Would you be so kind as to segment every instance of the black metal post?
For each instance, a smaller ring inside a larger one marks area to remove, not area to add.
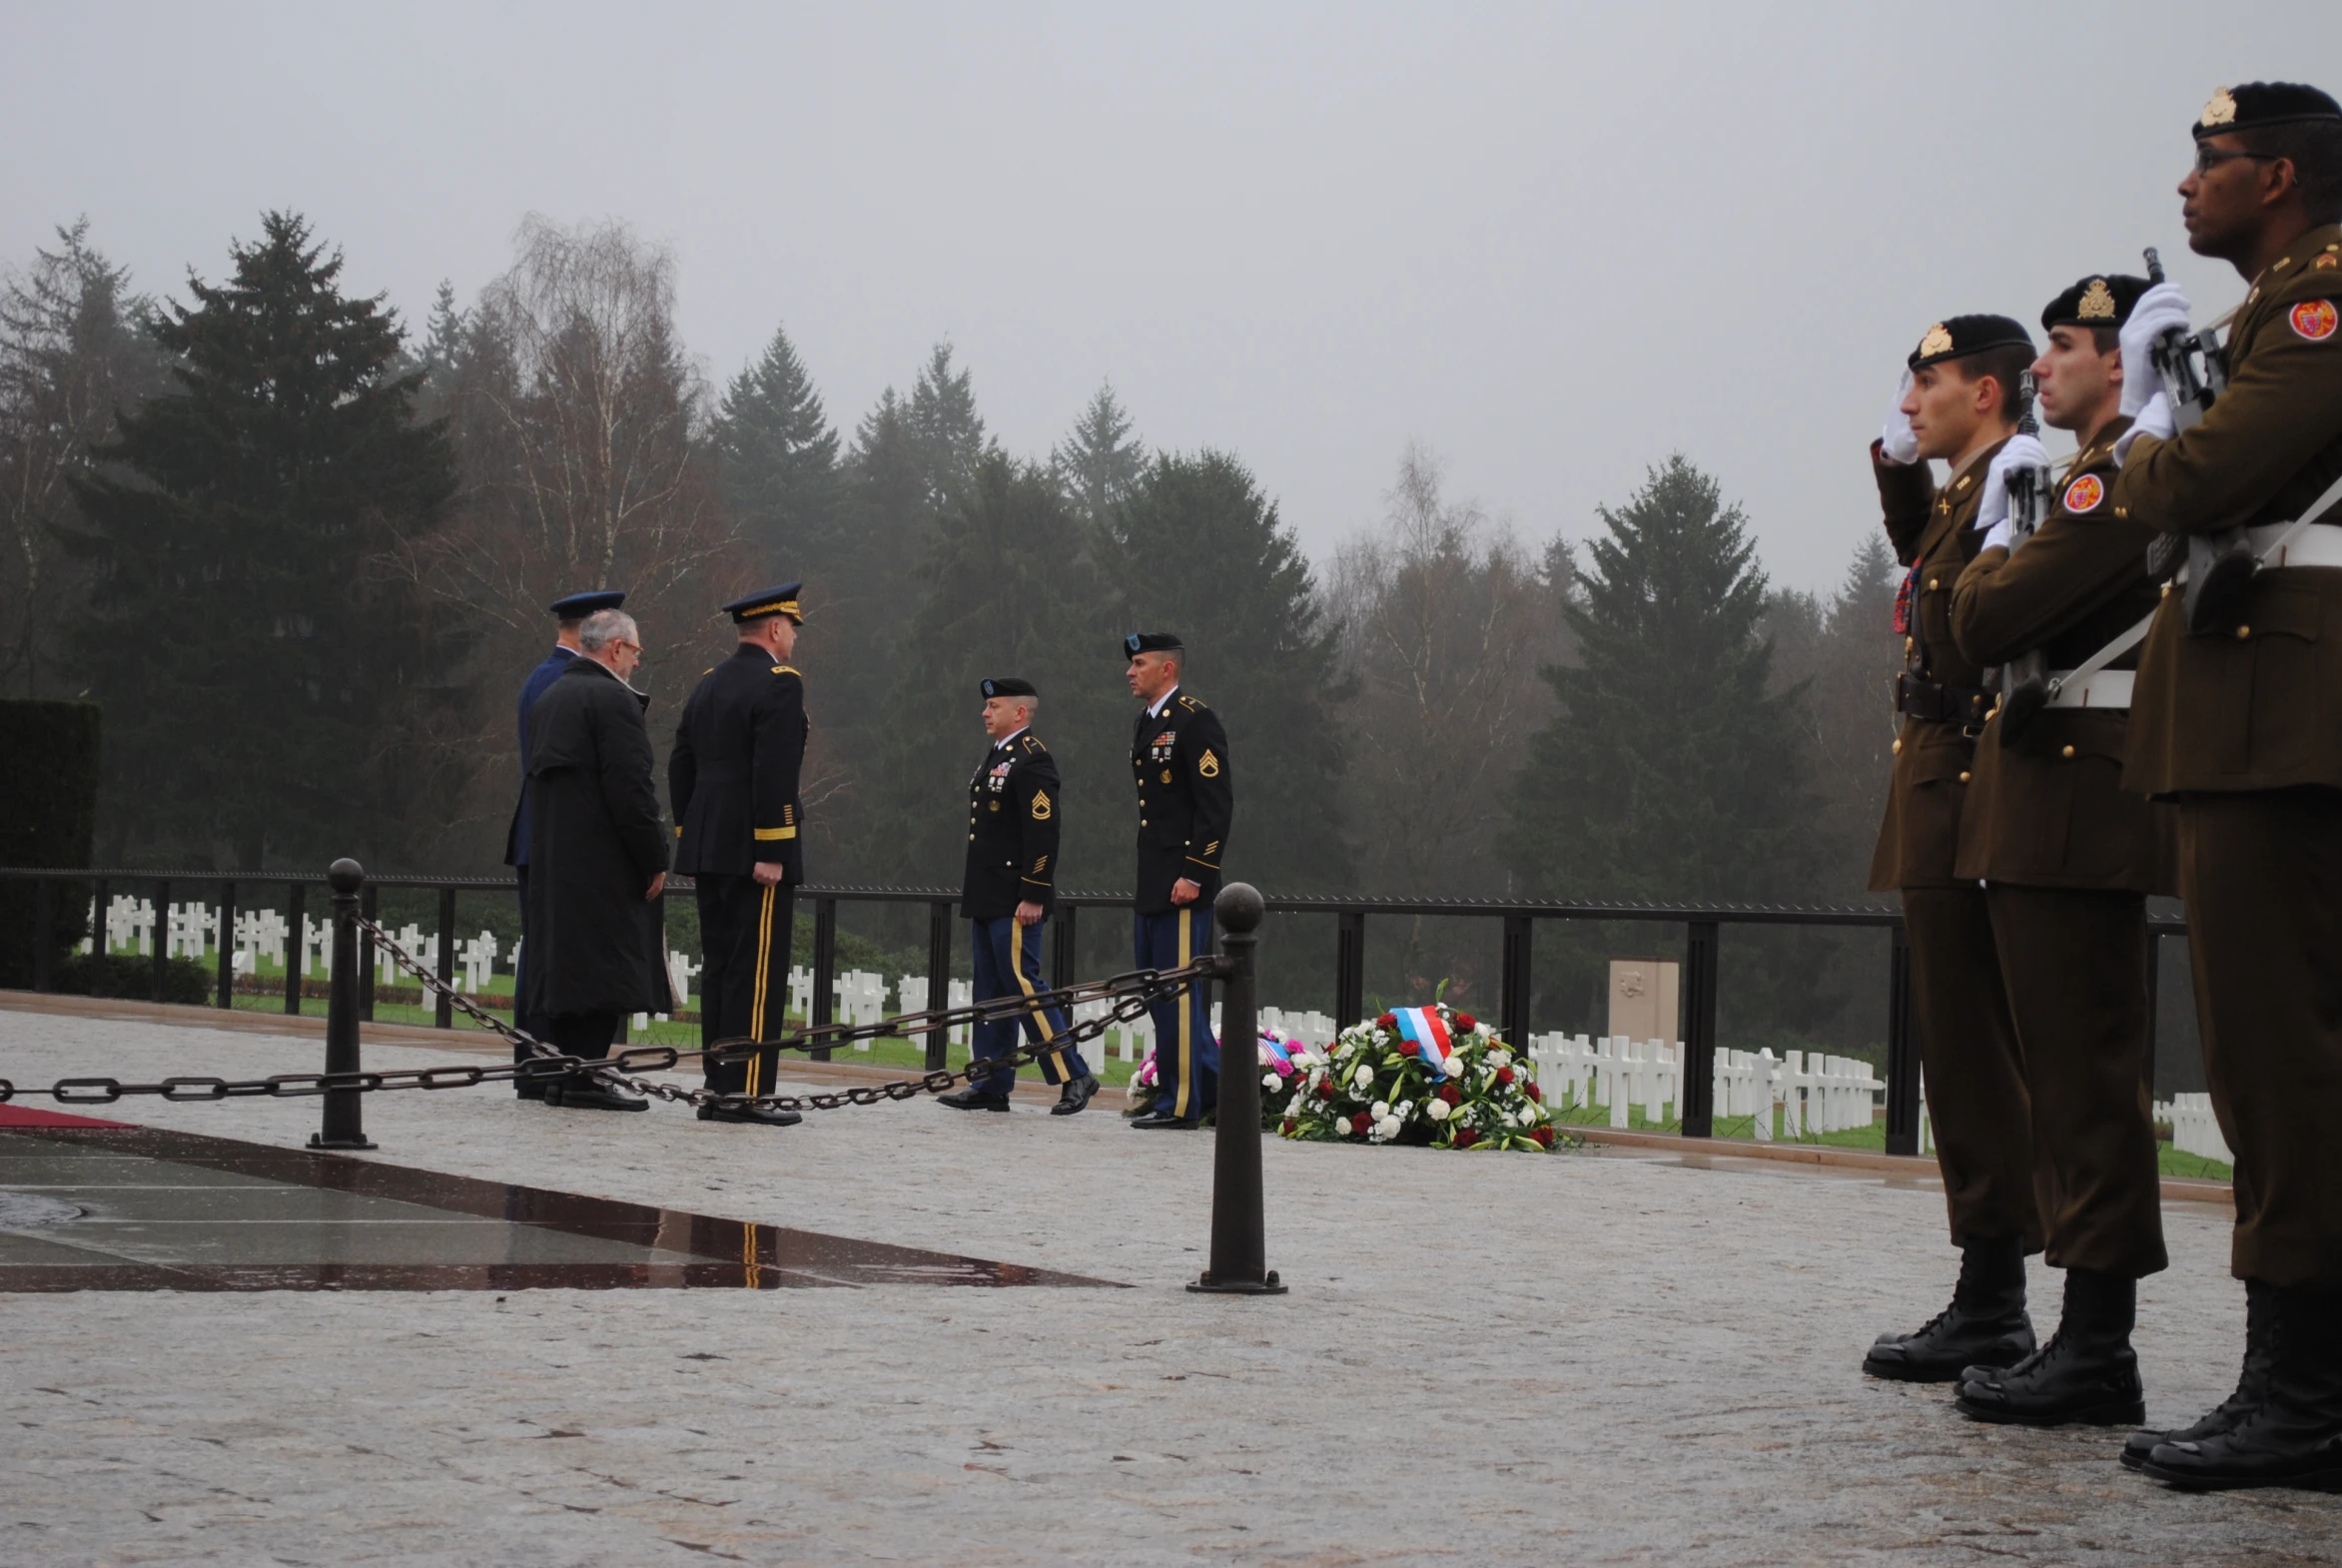
[[[1919,1152],[1921,1089],[1921,1065],[1912,986],[1911,951],[1907,925],[1899,922],[1892,929],[1888,1035],[1886,1153],[1915,1157]]]
[[[1363,1016],[1363,981],[1365,933],[1363,912],[1347,911],[1338,914],[1336,968],[1334,1005],[1336,1031],[1344,1030],[1360,1022]]]
[[[1056,926],[1053,938],[1051,975],[1050,982],[1053,988],[1066,988],[1078,983],[1077,924],[1078,906],[1066,905],[1059,908],[1055,915]]]
[[[812,990],[810,1026],[820,1026],[832,1023],[835,1017],[834,977],[838,901],[833,898],[817,898],[815,902],[815,919],[812,964]],[[809,1052],[812,1061],[830,1061],[832,1054],[831,1048],[823,1047]]]
[[[98,968],[109,953],[107,929],[107,914],[110,897],[110,881],[100,878],[95,885],[92,903],[91,955],[92,959],[92,995],[101,989],[97,979]]]
[[[34,992],[48,992],[51,988],[51,953],[55,940],[55,885],[47,877],[36,881],[34,889],[34,909],[32,980]]]
[[[217,966],[217,1007],[222,1010],[232,1010],[234,998],[234,958],[236,947],[234,938],[237,912],[237,884],[233,881],[222,883],[222,902],[219,919],[219,944]]]
[[[437,975],[442,985],[452,989],[454,971],[454,928],[456,912],[456,890],[450,887],[440,890]],[[434,1026],[442,1030],[451,1029],[453,1016],[451,998],[443,992],[436,997]],[[623,1021],[619,1038],[623,1040]],[[663,951],[659,961],[664,962]]]
[[[363,961],[359,973],[359,1008],[361,1018],[367,1022],[374,1022],[376,1007],[376,969],[374,940],[370,933],[360,944],[360,953]],[[379,889],[370,883],[364,887],[362,911],[369,921],[379,921]]]
[[[2145,936],[2145,1036],[2146,1046],[2142,1068],[2142,1082],[2151,1103],[2155,1096],[2158,1049],[2159,955],[2161,937],[2150,928]]]
[[[928,1008],[939,1011],[948,1005],[952,947],[952,904],[945,900],[930,903],[928,986]],[[925,1067],[927,1071],[941,1071],[947,1067],[948,1031],[938,1027],[925,1035]]]
[[[171,882],[159,879],[156,883],[152,962],[152,1000],[163,1003],[168,997],[169,949],[169,903]]]
[[[1533,922],[1529,916],[1506,916],[1503,923],[1500,994],[1501,1029],[1503,1037],[1517,1052],[1527,1053],[1530,1034],[1531,971]]]
[[[307,966],[303,965],[305,910],[305,886],[296,882],[289,890],[289,932],[286,969],[285,1013],[297,1016],[302,1012],[302,994]]]
[[[333,897],[331,982],[325,1071],[330,1074],[354,1074],[362,1071],[360,1044],[360,979],[365,947],[358,939],[359,892],[365,880],[362,868],[353,859],[336,860],[329,872]],[[370,1150],[378,1147],[363,1134],[362,1091],[329,1089],[323,1096],[323,1126],[308,1147],[325,1150]]]
[[[1262,897],[1248,884],[1230,883],[1219,892],[1212,908],[1224,961],[1220,1033],[1223,1055],[1215,1129],[1212,1218],[1208,1265],[1188,1290],[1214,1293],[1281,1294],[1287,1291],[1275,1271],[1265,1269],[1256,983],[1257,929],[1265,913]]]
[[[1688,922],[1686,957],[1681,976],[1679,1015],[1683,1032],[1680,1094],[1681,1130],[1685,1136],[1703,1138],[1713,1137],[1713,1099],[1718,1003],[1720,926],[1714,921]]]

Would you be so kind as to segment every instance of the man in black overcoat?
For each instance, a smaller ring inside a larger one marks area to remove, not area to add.
[[[606,1058],[625,1014],[673,1010],[663,950],[660,898],[667,875],[668,847],[656,795],[653,750],[645,718],[649,698],[627,682],[642,652],[635,621],[619,610],[601,610],[580,627],[578,652],[531,710],[527,789],[529,805],[529,1012],[547,1024],[551,1044],[567,1054],[592,1061]],[[641,1098],[582,1076],[547,1088],[547,1104],[630,1111],[646,1108]]]

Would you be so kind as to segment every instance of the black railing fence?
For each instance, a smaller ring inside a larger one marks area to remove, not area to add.
[[[1345,1029],[1364,1017],[1368,920],[1437,917],[1502,922],[1497,1019],[1505,1038],[1525,1045],[1528,1038],[1537,922],[1654,922],[1685,928],[1678,1015],[1684,1050],[1681,1131],[1692,1138],[1714,1136],[1713,1078],[1717,1037],[1719,956],[1725,927],[1865,928],[1889,931],[1885,1143],[1890,1153],[1919,1152],[1920,1073],[1907,937],[1900,911],[1889,907],[1608,903],[1268,896],[1265,914],[1326,915],[1334,919],[1331,965],[1334,1024]],[[38,992],[54,990],[54,939],[69,887],[94,898],[100,941],[110,900],[116,893],[151,894],[159,923],[152,943],[158,997],[171,961],[162,918],[175,889],[212,891],[221,911],[216,1007],[233,1007],[235,942],[231,936],[240,890],[281,889],[296,933],[311,894],[328,887],[326,874],[238,873],[232,875],[128,870],[0,870],[0,881],[32,882],[35,896],[32,986]],[[810,885],[797,890],[814,911],[808,968],[817,977],[835,976],[841,905],[926,907],[930,999],[943,999],[953,968],[954,890]],[[428,956],[440,981],[454,984],[457,894],[513,892],[510,878],[390,876],[366,880],[361,911],[373,920],[383,890],[429,890],[438,894],[437,952]],[[1051,983],[1074,984],[1083,910],[1131,909],[1130,893],[1059,893],[1052,928]],[[836,997],[831,984],[813,985],[809,1026],[835,1023]],[[360,1014],[373,1019],[375,966],[359,965]],[[2149,921],[2153,938],[2185,937],[2185,922],[2167,915]],[[940,1031],[925,1040],[929,1069],[945,1067],[946,1039]],[[286,1012],[301,1012],[302,986],[288,975]],[[437,1028],[453,1027],[452,1006],[441,996],[434,1007]],[[2149,999],[2152,1006],[2159,941],[2149,941]],[[672,878],[670,892],[690,891],[689,878]]]

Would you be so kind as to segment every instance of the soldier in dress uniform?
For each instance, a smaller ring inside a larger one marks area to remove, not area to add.
[[[2120,787],[2134,653],[2094,659],[2154,610],[2157,593],[2143,566],[2151,533],[2107,504],[2115,442],[2130,422],[2119,413],[2123,378],[2118,331],[2148,282],[2115,274],[2080,279],[2042,312],[2048,345],[2032,366],[2041,422],[2076,433],[2080,446],[2029,539],[2011,535],[2008,477],[2021,470],[2046,470],[2046,452],[2029,432],[2015,435],[1992,460],[1976,522],[1983,544],[1952,592],[1951,628],[1959,653],[1973,665],[2010,667],[2039,653],[2032,691],[2004,675],[2004,697],[1977,742],[1962,814],[1956,876],[1981,882],[2029,1097],[2035,1184],[2048,1264],[2066,1269],[2061,1324],[2043,1348],[2011,1368],[1969,1367],[1959,1387],[1958,1407],[1978,1419],[2026,1424],[2136,1424],[2144,1419],[2143,1392],[2132,1344],[2137,1279],[2168,1265],[2161,1229],[2158,1159],[2149,1096],[2152,1058],[2145,895],[2170,890],[2167,811]]]
[[[1040,989],[1043,930],[1053,906],[1063,806],[1061,782],[1054,759],[1030,727],[1039,699],[1033,683],[1017,678],[987,678],[981,682],[983,723],[991,743],[970,782],[969,843],[961,908],[973,926],[974,992],[978,1001],[1034,994]],[[1013,1055],[1020,1030],[1037,1046],[1064,1035],[1070,1026],[1064,1009],[1053,1007],[1023,1017],[984,1022],[975,1027],[974,1056],[980,1062]],[[1099,1089],[1077,1047],[1068,1046],[1040,1057],[1045,1081],[1063,1088],[1052,1115],[1078,1115]],[[944,1105],[961,1110],[1009,1111],[1015,1073],[1006,1067],[972,1079],[964,1090],[939,1097]]]
[[[2023,1257],[2040,1246],[2024,1081],[1983,891],[1954,872],[1963,805],[1972,777],[1974,744],[1995,697],[1980,667],[1961,653],[1950,629],[1953,589],[1982,542],[1973,524],[1989,464],[2017,423],[2016,392],[2034,353],[2023,327],[2004,316],[1952,317],[1930,327],[1908,360],[1902,391],[1872,457],[1890,540],[1908,571],[1897,601],[1897,629],[1905,634],[1906,670],[1897,680],[1897,708],[1903,715],[1889,797],[1869,886],[1902,892],[1920,1044],[1952,1240],[1962,1255],[1951,1306],[1911,1335],[1882,1335],[1865,1357],[1871,1375],[1914,1381],[1952,1381],[1970,1365],[2010,1366],[2035,1349],[2025,1305]],[[1939,457],[1950,465],[1949,481],[1939,492],[1928,462]]]
[[[2164,534],[2216,541],[2190,558],[2243,548],[2225,597],[2211,593],[2226,571],[2208,574],[2197,595],[2167,590],[2144,646],[2135,683],[2124,783],[2178,802],[2178,864],[2209,1086],[2222,1131],[2235,1156],[2232,1271],[2247,1282],[2247,1345],[2239,1388],[2217,1409],[2181,1431],[2139,1434],[2125,1453],[2154,1477],[2188,1488],[2342,1485],[2342,108],[2322,90],[2258,82],[2218,92],[2195,121],[2196,165],[2178,187],[2191,249],[2231,264],[2250,285],[2226,338],[2226,388],[2184,430],[2151,364],[2158,337],[2187,323],[2187,302],[2168,284],[2143,297],[2121,334],[2127,408],[2135,411],[2109,497],[2116,516]]]
[[[808,730],[801,674],[789,663],[801,624],[800,583],[790,582],[723,605],[739,630],[734,655],[705,673],[685,706],[669,758],[670,797],[679,841],[676,871],[694,877],[702,937],[701,1021],[704,1047],[727,1041],[772,1041],[784,1031],[795,888],[802,883],[800,776]],[[708,1064],[708,1088],[727,1095],[772,1095],[778,1052],[764,1051],[742,1059]],[[785,1127],[802,1121],[798,1114],[773,1108],[708,1106],[699,1111],[700,1119]]]
[[[1131,759],[1139,800],[1135,933],[1136,961],[1141,968],[1173,968],[1211,951],[1212,904],[1232,816],[1232,790],[1225,733],[1216,714],[1180,688],[1185,651],[1178,636],[1162,632],[1130,634],[1124,641],[1129,689],[1144,705],[1135,729]],[[1147,1130],[1192,1128],[1215,1109],[1219,1050],[1211,1034],[1206,986],[1196,985],[1184,997],[1162,1000],[1152,1007],[1159,1089],[1151,1109],[1131,1124]]]
[[[597,590],[568,594],[547,607],[556,618],[557,644],[525,680],[518,697],[517,720],[521,786],[508,828],[505,863],[515,870],[522,936],[514,974],[514,1023],[517,1028],[539,1040],[547,1039],[545,1021],[534,1017],[527,1008],[528,912],[529,823],[527,787],[531,712],[536,702],[580,651],[578,635],[586,617],[602,609],[618,610],[627,595],[623,591]],[[515,1080],[518,1098],[543,1101],[545,1086],[540,1080]],[[512,1053],[517,1064],[533,1055],[526,1047],[515,1045]]]

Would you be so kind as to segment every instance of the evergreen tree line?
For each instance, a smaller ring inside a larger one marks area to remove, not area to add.
[[[269,214],[215,284],[191,273],[184,301],[142,297],[77,224],[0,286],[0,461],[8,552],[0,583],[0,682],[7,695],[87,697],[106,709],[101,860],[191,870],[307,868],[344,853],[386,870],[493,871],[517,781],[512,693],[551,637],[545,603],[577,587],[622,586],[645,633],[653,731],[664,742],[691,682],[730,645],[717,603],[786,576],[806,579],[808,867],[827,883],[954,887],[982,675],[1023,674],[1044,693],[1038,723],[1066,774],[1064,887],[1112,889],[1129,881],[1132,718],[1119,641],[1132,628],[1178,630],[1191,650],[1186,684],[1226,721],[1239,797],[1226,870],[1271,892],[1777,902],[1859,897],[1886,772],[1892,562],[1874,535],[1828,599],[1771,586],[1742,511],[1683,454],[1660,457],[1585,544],[1530,542],[1453,491],[1435,453],[1402,452],[1379,516],[1321,567],[1304,556],[1263,483],[1231,449],[1152,450],[1109,384],[1045,456],[1003,450],[949,343],[844,429],[786,330],[720,388],[706,382],[674,329],[674,259],[619,224],[522,226],[511,268],[466,305],[444,284],[418,331],[341,285],[342,258],[295,214]],[[1844,944],[1789,934],[1728,941],[1728,1023],[1848,1041],[1878,1033]],[[1493,932],[1433,920],[1378,922],[1368,957],[1377,994],[1494,1003]],[[1677,948],[1680,930],[1542,928],[1539,1022],[1600,1028],[1605,956]],[[1292,969],[1291,1004],[1329,983],[1314,952]],[[1320,944],[1298,916],[1289,950]]]

